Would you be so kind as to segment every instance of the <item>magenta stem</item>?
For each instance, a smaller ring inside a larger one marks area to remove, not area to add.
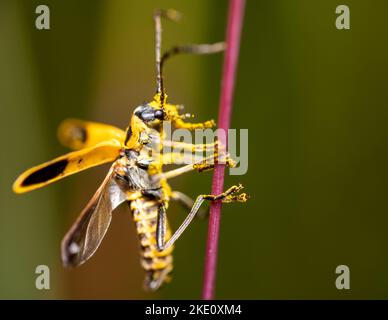
[[[226,36],[226,49],[224,61],[218,119],[218,128],[222,129],[227,133],[230,123],[232,108],[232,104],[235,81],[238,58],[241,32],[244,14],[245,0],[229,0],[228,18]],[[206,300],[210,300],[214,299],[216,273],[218,246],[222,202],[216,201],[211,204],[208,231],[205,259],[202,299]],[[224,182],[225,165],[217,164],[214,171],[212,186],[212,194],[219,194],[223,192]],[[227,141],[220,141],[226,145]]]

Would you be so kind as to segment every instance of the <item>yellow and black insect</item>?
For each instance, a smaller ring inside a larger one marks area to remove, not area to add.
[[[164,62],[173,55],[181,53],[208,54],[219,52],[224,49],[224,43],[176,46],[161,55],[161,17],[177,20],[178,14],[175,10],[159,10],[154,15],[156,38],[156,46],[157,91],[152,101],[139,106],[134,110],[128,128],[124,131],[109,125],[72,119],[66,120],[59,126],[59,138],[61,143],[75,151],[27,170],[18,177],[13,186],[15,193],[24,193],[44,186],[77,172],[106,163],[113,162],[109,172],[99,188],[62,241],[61,250],[62,261],[65,266],[75,267],[83,263],[92,256],[100,244],[110,224],[113,210],[123,202],[127,202],[133,215],[141,247],[141,265],[146,270],[145,288],[155,290],[170,280],[173,267],[173,245],[195,216],[204,200],[230,202],[235,201],[244,202],[248,199],[246,193],[238,194],[242,186],[233,186],[220,195],[201,195],[194,201],[183,193],[171,190],[167,180],[192,170],[202,171],[214,168],[214,156],[219,150],[217,143],[197,145],[165,140],[162,123],[169,120],[176,128],[186,128],[190,130],[201,128],[209,128],[215,125],[213,120],[200,123],[187,123],[184,116],[179,113],[181,107],[167,103],[167,96],[164,90],[162,73]],[[191,151],[213,150],[213,156],[204,158],[199,161],[163,173],[163,166],[167,164],[175,164],[182,154],[174,152],[174,147]],[[191,211],[178,229],[172,234],[167,221],[166,212],[170,200],[176,200]],[[225,153],[224,159],[227,165],[234,166],[233,160]],[[162,153],[162,145],[170,145],[172,152]]]

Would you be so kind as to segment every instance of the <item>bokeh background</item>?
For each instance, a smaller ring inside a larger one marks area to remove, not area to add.
[[[385,0],[358,1],[346,0],[351,12],[351,30],[341,32],[335,28],[335,7],[343,2],[328,0],[247,0],[232,127],[249,129],[249,172],[244,176],[229,176],[226,185],[242,181],[252,197],[249,203],[224,206],[222,219],[217,284],[217,298],[274,299],[309,299],[388,298],[387,123],[388,27],[386,19],[388,4]],[[12,182],[22,170],[67,152],[56,140],[56,126],[66,117],[89,119],[126,127],[134,107],[152,98],[155,89],[154,72],[154,35],[152,13],[155,8],[170,7],[180,10],[185,16],[179,24],[164,22],[164,49],[174,44],[210,42],[223,40],[228,1],[171,1],[128,1],[124,0],[64,1],[0,0],[0,135],[1,139],[0,212],[0,299],[100,299],[199,298],[201,291],[207,221],[196,221],[176,244],[174,281],[154,295],[141,291],[143,273],[138,262],[138,245],[131,217],[125,205],[115,212],[112,226],[95,256],[77,270],[64,270],[61,265],[59,247],[61,239],[104,177],[107,167],[92,169],[40,190],[21,196],[11,193]],[[170,101],[182,103],[200,119],[216,118],[219,96],[222,55],[209,56],[178,56],[167,64],[165,77]],[[211,173],[189,174],[174,181],[173,186],[193,196],[210,191]],[[35,30],[35,7],[44,3],[51,8],[51,31]],[[335,288],[335,267],[341,264],[349,265],[351,272],[351,290],[340,291]],[[51,272],[51,290],[35,290],[35,267],[41,264],[49,265]],[[175,228],[184,217],[184,211],[172,204],[169,216]]]

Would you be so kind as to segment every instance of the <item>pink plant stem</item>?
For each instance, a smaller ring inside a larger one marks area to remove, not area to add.
[[[218,120],[218,127],[226,133],[229,128],[231,116],[233,95],[237,65],[241,33],[245,4],[245,0],[230,0],[229,5],[226,38],[226,50],[224,60]],[[205,259],[204,276],[202,299],[207,300],[214,299],[219,235],[222,203],[220,201],[216,201],[211,204],[208,231]],[[221,164],[216,164],[212,184],[212,194],[219,194],[223,192],[224,182],[225,165]],[[220,142],[226,145],[227,141],[224,141],[221,137]],[[224,138],[227,139],[227,133]]]

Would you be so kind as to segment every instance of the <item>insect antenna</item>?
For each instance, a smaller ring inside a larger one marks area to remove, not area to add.
[[[159,10],[155,11],[154,15],[155,31],[155,46],[156,68],[156,78],[157,88],[156,92],[160,95],[160,100],[162,107],[165,101],[165,95],[163,81],[161,58],[162,31],[161,18],[166,18],[174,21],[178,21],[181,15],[178,11],[171,9],[166,10]]]
[[[175,46],[171,48],[163,54],[162,58],[161,59],[160,68],[162,72],[165,61],[175,55],[184,53],[191,54],[195,54],[199,55],[206,54],[211,54],[220,52],[224,50],[226,46],[224,42],[216,42],[218,43],[208,44],[190,44]]]
[[[155,31],[155,44],[156,66],[156,71],[157,93],[160,94],[160,102],[163,107],[165,100],[165,95],[163,79],[163,67],[166,60],[175,55],[183,53],[192,54],[196,54],[200,55],[205,54],[211,54],[220,52],[225,50],[225,42],[219,42],[211,44],[191,44],[181,45],[175,46],[171,48],[162,55],[161,54],[162,30],[161,22],[161,18],[167,18],[174,21],[178,21],[181,16],[179,12],[172,9],[166,10],[158,10],[154,13]]]

